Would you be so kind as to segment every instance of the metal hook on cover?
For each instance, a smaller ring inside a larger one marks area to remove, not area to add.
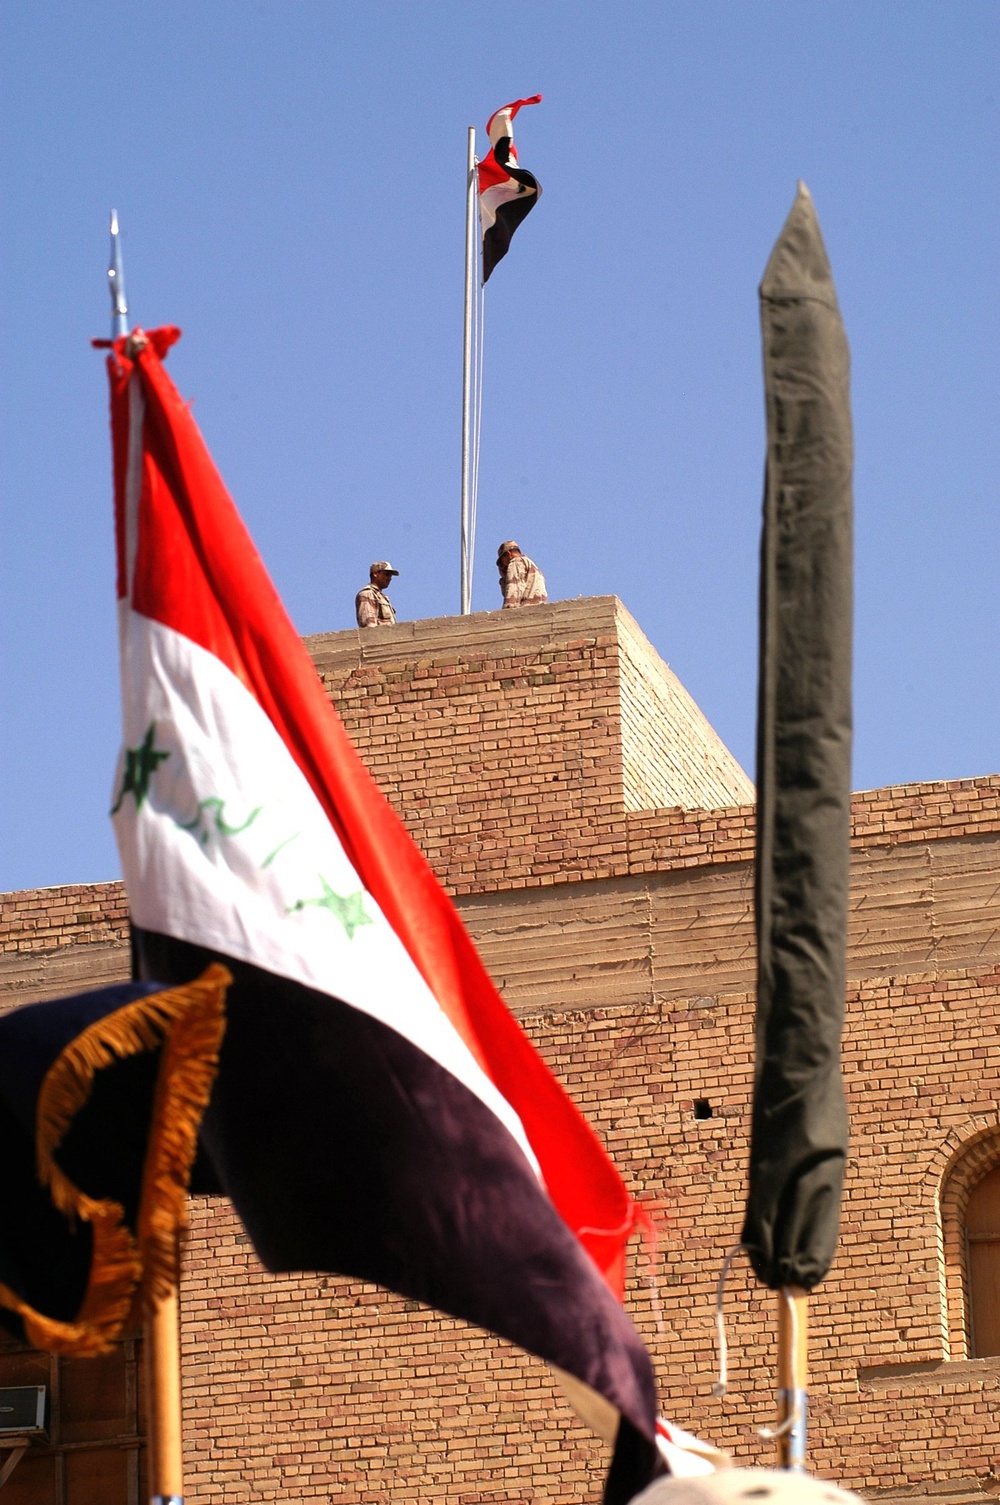
[[[734,1261],[737,1255],[744,1251],[745,1246],[741,1243],[732,1247],[725,1257],[721,1267],[717,1283],[714,1317],[717,1338],[719,1367],[718,1380],[712,1385],[712,1394],[720,1398],[726,1396],[728,1385],[728,1346],[725,1326],[724,1309],[725,1287]]]

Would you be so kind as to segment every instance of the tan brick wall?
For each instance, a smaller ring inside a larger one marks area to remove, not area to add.
[[[755,797],[753,784],[697,707],[691,696],[649,643],[625,608],[618,602],[617,620],[620,649],[620,687],[624,796],[626,810],[636,811],[673,806],[708,809],[751,803]]]
[[[505,1344],[366,1285],[323,1277],[267,1277],[226,1209],[205,1202],[197,1206],[185,1297],[186,1401],[195,1500],[236,1502],[243,1486],[237,1454],[260,1498],[382,1500],[386,1498],[575,1502],[596,1497],[605,1459],[553,1390],[542,1366]],[[832,1273],[811,1300],[811,1456],[816,1470],[860,1489],[982,1476],[997,1459],[1000,1360],[949,1363],[940,1264],[939,1190],[953,1149],[988,1122],[1000,1129],[1000,1056],[982,1043],[1000,1027],[1000,968],[986,972],[880,979],[851,990],[844,1067],[852,1114],[852,1143],[838,1256]],[[739,1236],[744,1191],[752,1064],[752,998],[736,993],[688,1005],[549,1011],[524,1020],[531,1034],[597,1128],[632,1186],[654,1212],[661,1238],[657,1264],[660,1327],[650,1294],[647,1257],[635,1248],[629,1305],[655,1356],[666,1413],[728,1447],[739,1462],[767,1461],[771,1453],[754,1429],[772,1420],[774,1299],[737,1263],[729,1288],[730,1388],[726,1400],[716,1399],[712,1299],[721,1259]],[[708,1099],[713,1117],[695,1119],[694,1099]]]
[[[1000,1360],[948,1363],[948,1325],[943,1292],[939,1198],[946,1169],[957,1149],[990,1126],[1000,1130],[1000,1055],[995,1046],[1000,1017],[1000,967],[895,977],[863,982],[849,992],[844,1060],[851,1115],[851,1148],[838,1253],[832,1273],[811,1299],[812,1455],[819,1471],[863,1488],[982,1476],[997,1461]],[[745,1432],[747,1413],[766,1419],[770,1403],[767,1347],[772,1304],[739,1269],[729,1302],[732,1357],[730,1400],[717,1403],[707,1391],[708,1361],[687,1381],[685,1357],[708,1351],[703,1329],[711,1298],[711,1273],[738,1234],[747,1149],[751,998],[721,997],[714,1007],[671,1011],[660,1034],[642,1039],[643,1086],[661,1076],[665,1087],[661,1137],[652,1141],[626,1119],[625,1156],[646,1142],[647,1165],[658,1161],[669,1229],[665,1245],[683,1293],[675,1348],[661,1360],[668,1391],[681,1386],[701,1427],[748,1457],[755,1447]],[[706,1097],[713,1105],[713,1118],[696,1121],[689,1111],[695,1097]]]
[[[209,1502],[344,1500],[384,1505],[388,1500],[511,1501],[574,1501],[598,1497],[604,1451],[559,1399],[544,1365],[486,1334],[368,1285],[330,1277],[273,1277],[261,1269],[228,1209],[217,1204],[196,1204],[184,1297],[185,1433],[188,1457],[188,1498],[199,1505]]]
[[[456,903],[490,970],[515,1013],[570,1002],[577,1008],[681,998],[750,988],[755,980],[752,864],[748,861],[703,861],[700,866],[668,863],[623,877],[545,888],[462,896]],[[903,970],[992,964],[1000,960],[1000,833],[987,832],[975,839],[949,837],[873,847],[857,845],[852,853],[847,977],[887,976]]]
[[[127,905],[122,884],[115,883],[63,886],[0,895],[0,1008],[38,1001],[129,977]]]
[[[62,949],[70,946],[115,943],[127,937],[127,908],[122,884],[114,882],[105,884],[73,885],[0,894],[0,956]]]
[[[499,890],[494,886],[458,896],[457,906],[510,1007],[518,1013],[570,1003],[577,1008],[681,998],[751,987],[755,976],[750,848],[731,834],[737,825],[753,839],[749,813],[720,811],[660,827],[652,856],[643,851],[626,876]],[[991,800],[981,800],[970,808],[988,817],[977,825],[966,819],[967,836],[956,837],[953,825],[909,827],[897,845],[864,845],[871,834],[861,797],[856,815],[851,881],[848,975],[852,980],[930,966],[990,965],[1000,959],[1000,832],[992,830]],[[123,892],[119,884],[5,895],[0,922],[0,1005],[33,1000],[127,976],[129,963]],[[677,839],[673,850],[665,844],[672,831]],[[35,911],[38,924],[25,921]]]
[[[488,883],[506,887],[550,881],[554,875],[588,868],[608,871],[621,844],[623,804],[614,598],[600,598],[589,614],[568,603],[516,613],[496,613],[314,638],[307,641],[327,689],[368,766],[449,887],[457,893]]]
[[[661,1221],[658,1325],[641,1250],[636,1250],[629,1304],[656,1357],[667,1412],[746,1459],[767,1457],[752,1428],[771,1419],[773,1299],[736,1266],[730,1296],[732,1355],[730,1398],[715,1400],[710,1300],[721,1257],[739,1235],[745,1179],[752,1041],[751,805],[691,808],[701,799],[749,797],[688,712],[612,597],[532,612],[497,614],[310,640],[315,659],[367,761],[456,900],[512,1007],[598,1129],[630,1184]],[[984,1476],[1000,1455],[1000,1360],[966,1360],[961,1265],[962,1149],[972,1145],[971,1177],[1000,1157],[1000,777],[867,791],[854,797],[850,989],[845,1064],[852,1108],[852,1145],[838,1261],[812,1300],[812,1458],[820,1472],[858,1486],[887,1488]],[[225,1203],[196,1201],[184,1283],[185,1405],[192,1505],[242,1501],[446,1499],[469,1503],[595,1499],[606,1458],[556,1395],[542,1365],[494,1339],[361,1284],[327,1276],[273,1277],[263,1273]],[[0,1008],[128,974],[126,915],[118,883],[3,896],[0,911]],[[708,1099],[713,1117],[694,1119],[694,1099]]]
[[[455,893],[549,883],[624,870],[626,811],[651,803],[703,807],[753,798],[750,781],[615,597],[597,597],[518,612],[487,613],[314,637],[306,640],[324,683],[365,761],[448,887]]]
[[[974,779],[898,785],[855,793],[852,798],[852,848],[856,850],[937,841],[952,837],[988,838],[1000,834],[1000,774]],[[657,809],[629,813],[627,819],[628,871],[634,872],[752,860],[754,847],[754,806],[720,809]]]

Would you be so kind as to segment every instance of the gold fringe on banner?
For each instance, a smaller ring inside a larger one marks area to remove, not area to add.
[[[191,988],[200,990],[192,1005],[178,1016],[165,1041],[144,1172],[137,1231],[142,1270],[139,1299],[146,1314],[179,1282],[180,1237],[187,1228],[187,1189],[196,1152],[200,1123],[210,1097],[218,1065],[218,1054],[225,1028],[224,999],[232,974],[216,963]]]
[[[177,1282],[179,1239],[187,1225],[186,1196],[202,1116],[209,1101],[225,1027],[224,1002],[231,975],[222,965],[213,964],[194,982],[138,999],[89,1026],[63,1050],[44,1077],[36,1109],[36,1159],[39,1181],[48,1187],[54,1204],[64,1215],[89,1223],[93,1236],[91,1268],[84,1300],[74,1322],[59,1321],[35,1310],[0,1283],[0,1303],[21,1316],[27,1338],[36,1348],[81,1357],[104,1353],[120,1335],[137,1299],[146,1311]],[[111,1199],[93,1200],[69,1180],[54,1158],[73,1120],[89,1098],[97,1072],[125,1058],[163,1047],[158,1074],[143,1173],[136,1238],[125,1225],[123,1208]]]
[[[27,1340],[33,1347],[57,1354],[79,1357],[91,1357],[107,1352],[127,1323],[141,1271],[136,1246],[122,1220],[122,1209],[114,1202],[97,1203],[81,1197],[81,1201],[89,1204],[89,1215],[79,1215],[91,1224],[93,1239],[90,1275],[85,1299],[75,1321],[66,1322],[47,1316],[31,1306],[8,1287],[0,1283],[0,1304],[21,1316]]]

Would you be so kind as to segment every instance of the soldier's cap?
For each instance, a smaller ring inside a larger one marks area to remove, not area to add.
[[[518,543],[514,540],[507,540],[500,545],[498,551],[497,559],[498,565],[504,554],[516,551],[520,552]]]
[[[370,577],[379,572],[383,572],[393,576],[399,576],[399,571],[392,567],[388,561],[383,560],[373,562],[370,566]]]

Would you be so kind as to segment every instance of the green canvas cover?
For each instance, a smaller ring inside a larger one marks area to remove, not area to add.
[[[810,1289],[823,1279],[834,1255],[847,1144],[847,1119],[839,1064],[844,1002],[850,818],[852,574],[852,438],[849,393],[849,354],[830,267],[811,196],[802,184],[768,263],[760,289],[767,425],[767,451],[761,555],[755,902],[758,950],[755,1082],[748,1201],[742,1238],[757,1276],[773,1289],[790,1284]]]

